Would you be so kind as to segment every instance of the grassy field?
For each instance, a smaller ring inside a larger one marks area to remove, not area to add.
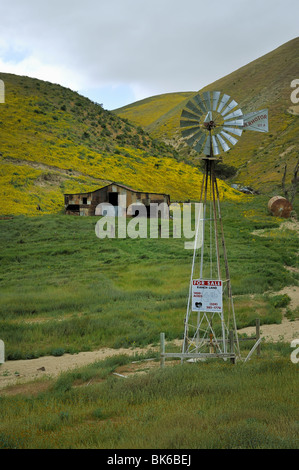
[[[31,358],[60,351],[71,352],[90,350],[101,347],[141,346],[159,341],[159,332],[164,331],[169,340],[182,337],[192,257],[192,251],[184,249],[184,240],[174,238],[98,239],[95,234],[96,217],[83,218],[59,215],[45,215],[40,217],[16,217],[10,220],[0,220],[1,256],[0,284],[1,288],[0,309],[0,322],[1,336],[6,344],[7,359]],[[298,275],[286,269],[286,266],[296,266],[297,260],[298,238],[293,230],[278,230],[281,220],[267,215],[265,197],[250,198],[246,205],[227,202],[223,204],[222,214],[225,221],[226,242],[236,309],[238,328],[254,324],[255,318],[260,317],[261,323],[279,323],[281,319],[281,309],[276,307],[278,303],[264,292],[271,291],[275,293],[287,285],[295,285],[298,281]],[[255,229],[269,229],[269,236],[261,237],[251,234]]]
[[[288,449],[298,448],[298,414],[296,390],[297,386],[296,366],[289,360],[287,347],[263,352],[264,358],[235,366],[216,362],[178,365],[155,370],[147,374],[123,379],[111,375],[111,371],[130,360],[124,356],[119,356],[61,376],[49,389],[34,396],[28,395],[0,396],[0,448],[69,449]],[[273,359],[274,353],[281,358]]]
[[[14,396],[0,395],[0,448],[160,448],[164,449],[205,448],[298,448],[297,366],[290,361],[291,348],[282,339],[281,343],[263,345],[261,359],[255,357],[249,362],[236,365],[215,361],[191,365],[179,365],[122,380],[110,373],[130,361],[128,356],[117,356],[60,376],[57,380],[49,381],[47,389],[36,394],[21,394]],[[192,257],[192,251],[184,249],[184,239],[97,239],[94,229],[98,218],[44,215],[39,217],[19,216],[9,220],[0,220],[1,260],[0,285],[0,331],[6,347],[6,360],[31,358],[98,349],[102,347],[130,347],[133,356],[135,347],[158,343],[160,332],[165,332],[167,341],[182,338]],[[257,317],[262,323],[281,323],[283,307],[287,306],[288,299],[276,293],[286,285],[298,285],[299,275],[285,267],[297,267],[298,237],[293,230],[279,228],[282,220],[267,215],[267,197],[257,196],[248,198],[246,203],[223,202],[222,210],[238,327],[254,325]],[[266,230],[263,237],[252,233],[260,229]],[[251,348],[251,342],[246,342],[246,348]]]

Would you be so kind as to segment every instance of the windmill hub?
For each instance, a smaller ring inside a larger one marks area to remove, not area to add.
[[[210,130],[216,127],[216,123],[212,120],[208,122],[203,123],[205,124],[203,125],[208,129],[206,130]]]

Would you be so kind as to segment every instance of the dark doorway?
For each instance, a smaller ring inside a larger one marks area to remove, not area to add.
[[[69,204],[66,208],[66,213],[72,215],[80,215],[80,206],[78,205],[73,204]]]
[[[118,193],[116,192],[112,192],[108,193],[108,201],[111,205],[116,206],[118,206]]]

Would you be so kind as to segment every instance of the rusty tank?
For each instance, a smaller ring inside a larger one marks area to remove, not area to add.
[[[289,218],[293,209],[291,202],[289,201],[285,198],[281,196],[274,196],[269,200],[268,204],[268,208],[271,214],[277,217],[285,218]]]

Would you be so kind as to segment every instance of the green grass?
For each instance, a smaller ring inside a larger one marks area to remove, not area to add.
[[[59,351],[72,352],[97,349],[103,346],[112,347],[142,346],[159,341],[159,332],[164,331],[168,340],[182,337],[193,251],[184,249],[184,239],[98,239],[93,231],[98,218],[45,215],[41,217],[28,218],[20,216],[10,220],[0,220],[1,263],[0,278],[0,318],[1,338],[5,341],[7,359],[31,358]],[[258,316],[262,323],[280,323],[282,305],[275,304],[265,292],[279,290],[287,285],[295,285],[298,281],[298,274],[288,271],[284,266],[296,266],[298,239],[294,230],[278,231],[280,220],[267,215],[265,198],[259,197],[244,205],[224,202],[222,211],[238,328],[252,325]],[[260,237],[252,234],[254,229],[270,229],[275,235]]]
[[[248,363],[239,363],[234,366],[213,361],[199,364],[187,364],[157,369],[147,374],[123,379],[110,375],[117,366],[127,364],[128,358],[123,356],[112,358],[60,376],[48,390],[35,396],[21,395],[0,397],[0,448],[29,449],[92,449],[298,449],[298,429],[299,417],[295,391],[297,384],[296,367],[287,356],[291,351],[279,350],[280,357],[274,361],[270,351],[265,350],[263,359],[254,359]]]
[[[210,360],[204,363],[176,365],[154,370],[143,375],[123,379],[112,374],[118,367],[130,365],[135,347],[159,342],[160,331],[165,332],[167,341],[182,338],[192,257],[192,251],[184,249],[184,239],[98,239],[93,231],[98,218],[45,215],[31,218],[22,216],[9,220],[0,220],[1,266],[0,275],[0,332],[5,344],[6,360],[32,358],[50,354],[54,356],[108,347],[131,347],[130,356],[118,355],[63,374],[54,380],[46,379],[47,389],[35,395],[25,391],[13,396],[0,395],[0,449],[31,449],[59,448],[86,449],[260,449],[298,449],[298,409],[296,401],[297,365],[291,362],[290,355],[293,350],[288,343],[263,343],[261,357],[254,355],[248,363],[238,362],[233,366],[228,362]],[[261,324],[281,322],[283,307],[292,320],[299,313],[290,309],[289,297],[282,295],[270,295],[268,291],[276,292],[286,285],[298,285],[298,275],[285,266],[297,266],[298,239],[294,230],[278,230],[282,220],[267,215],[267,199],[260,196],[249,199],[246,204],[223,201],[222,211],[238,328],[253,325],[258,317]],[[255,341],[243,341],[241,345],[242,357],[246,357]],[[178,349],[174,343],[166,346],[169,353]],[[258,229],[265,230],[262,237],[252,233]],[[0,374],[5,374],[5,363],[0,369]],[[151,351],[149,356],[158,358],[158,354]],[[134,360],[148,357],[135,355]],[[39,391],[39,381],[34,386]]]

